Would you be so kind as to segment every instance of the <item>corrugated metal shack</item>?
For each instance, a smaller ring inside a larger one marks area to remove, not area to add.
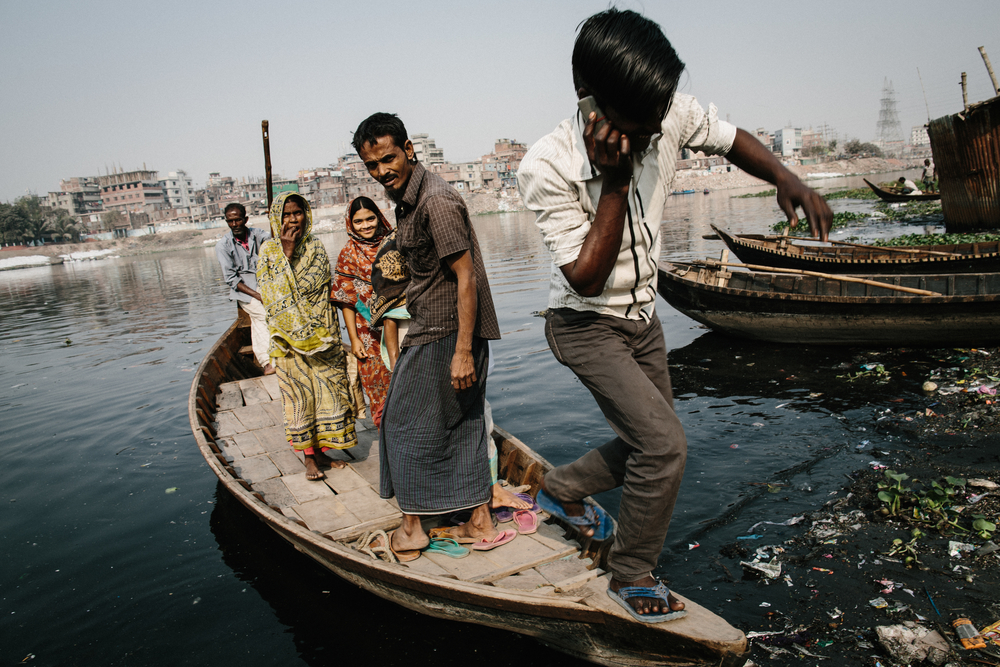
[[[929,123],[928,130],[939,181],[943,214],[948,233],[958,233],[1000,228],[1000,96],[968,107],[965,111],[933,120]]]

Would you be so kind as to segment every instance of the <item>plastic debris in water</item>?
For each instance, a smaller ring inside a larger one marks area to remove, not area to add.
[[[870,600],[869,601],[870,606],[874,607],[879,609],[888,607],[888,603],[883,597],[878,597]]]
[[[754,540],[762,538],[764,536],[761,534],[752,534],[744,536],[739,536],[735,539],[740,540]]]
[[[178,487],[170,487],[165,490],[165,494],[170,494],[175,493],[178,489]]]
[[[732,449],[738,449],[739,447],[739,445],[734,443],[735,444],[731,444],[730,447]]]
[[[700,547],[700,543],[699,543],[695,542],[697,543],[692,543],[688,545],[690,551],[697,548]]]

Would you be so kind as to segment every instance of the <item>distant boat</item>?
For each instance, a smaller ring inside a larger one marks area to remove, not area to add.
[[[685,190],[675,190],[670,193],[673,195],[680,195],[693,194],[697,191],[693,189],[689,189]]]
[[[899,203],[911,201],[931,201],[941,199],[940,193],[926,193],[909,195],[891,192],[880,188],[864,178],[864,181],[881,200],[891,203]]]
[[[979,273],[1000,272],[1000,242],[991,242],[927,246],[881,247],[832,241],[827,245],[818,245],[818,241],[809,238],[767,235],[732,235],[712,224],[719,237],[743,263],[785,268],[836,273],[921,274],[938,273]]]
[[[710,190],[707,188],[704,189],[704,194],[708,195],[709,193],[710,195]]]
[[[303,465],[285,441],[278,384],[275,375],[263,377],[246,357],[249,350],[249,319],[241,310],[237,320],[210,349],[195,374],[189,395],[189,419],[196,442],[210,469],[237,500],[294,547],[345,580],[387,600],[428,616],[488,626],[537,638],[545,644],[586,661],[622,667],[652,667],[657,665],[742,667],[750,653],[745,634],[714,613],[685,598],[687,617],[653,625],[637,622],[607,595],[609,575],[603,569],[612,541],[578,540],[552,517],[539,522],[536,534],[523,534],[499,551],[475,552],[461,560],[426,552],[412,563],[389,563],[371,558],[352,545],[364,532],[397,528],[403,519],[396,505],[378,497],[379,469],[377,447],[366,457],[351,460],[347,468],[327,471],[325,481],[305,481]],[[498,449],[499,475],[513,485],[522,485],[534,496],[551,464],[511,434],[495,426],[491,436]],[[359,439],[378,437],[370,420],[358,421]],[[337,611],[336,601],[329,602],[330,613]],[[425,527],[438,521],[427,516]]]
[[[931,346],[984,345],[1000,341],[1000,273],[884,276],[872,275],[859,276],[807,275],[803,272],[776,273],[765,270],[743,271],[711,261],[700,263],[664,263],[658,271],[658,292],[670,305],[691,318],[718,331],[741,338],[781,343],[874,346],[927,345]],[[899,288],[925,291],[923,295],[900,292]],[[926,291],[939,293],[927,296]]]

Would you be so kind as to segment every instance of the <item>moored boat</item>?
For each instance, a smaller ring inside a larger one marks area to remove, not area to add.
[[[1000,272],[1000,242],[990,242],[925,246],[881,247],[841,242],[820,243],[815,239],[771,235],[731,234],[713,225],[713,229],[737,257],[745,263],[776,267],[837,273],[927,274],[932,273],[983,273]]]
[[[537,533],[520,535],[510,544],[493,551],[475,552],[462,560],[428,553],[406,564],[378,561],[353,547],[365,532],[394,529],[402,519],[394,502],[381,499],[377,494],[379,467],[377,446],[368,449],[376,435],[369,422],[358,421],[359,443],[353,456],[347,449],[348,468],[328,470],[324,482],[305,481],[303,464],[284,439],[280,399],[275,376],[262,377],[241,352],[249,343],[248,322],[239,318],[210,350],[197,370],[188,399],[191,428],[205,460],[227,490],[263,522],[301,551],[341,577],[385,599],[426,615],[510,630],[533,637],[561,651],[602,665],[717,665],[732,667],[743,665],[749,653],[746,636],[719,617],[682,596],[689,614],[679,620],[656,624],[638,623],[606,595],[608,575],[602,569],[610,542],[576,541],[554,517],[539,523]],[[550,463],[509,433],[495,426],[492,435],[498,449],[500,477],[534,495]]]
[[[890,203],[899,203],[913,201],[931,201],[941,199],[941,193],[903,194],[885,190],[875,185],[866,179],[862,179],[881,200]]]
[[[701,263],[678,263],[660,265],[657,291],[675,309],[717,331],[744,338],[783,343],[881,346],[916,345],[983,345],[1000,340],[1000,273],[860,276],[810,275],[797,271],[780,272],[732,270],[733,266],[709,261]],[[899,290],[924,291],[923,295]]]

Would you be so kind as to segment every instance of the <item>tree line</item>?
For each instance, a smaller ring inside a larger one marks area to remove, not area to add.
[[[0,241],[6,244],[37,244],[47,242],[71,241],[76,242],[80,240],[81,228],[65,209],[55,209],[43,204],[41,198],[35,195],[28,195],[17,199],[12,203],[0,203]]]

